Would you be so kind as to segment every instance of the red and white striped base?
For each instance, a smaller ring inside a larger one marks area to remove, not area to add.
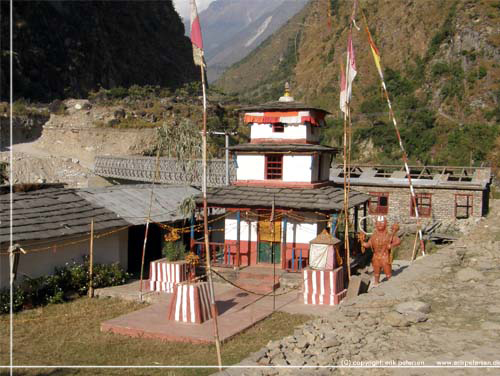
[[[303,273],[304,279],[304,304],[323,305],[337,305],[346,295],[347,291],[344,287],[344,279],[342,266],[333,270],[320,270],[304,269]]]
[[[150,265],[150,278],[146,284],[151,291],[155,291],[173,293],[176,284],[186,281],[188,277],[188,270],[187,265],[184,261],[172,262],[168,262],[164,259],[159,259],[161,260],[152,261]]]
[[[186,282],[176,285],[169,309],[168,319],[186,323],[200,324],[212,318],[212,313],[210,308],[209,291],[209,287],[207,282],[202,282],[192,283]]]

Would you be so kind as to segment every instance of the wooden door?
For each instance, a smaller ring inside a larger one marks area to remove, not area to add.
[[[271,263],[279,264],[281,261],[281,244],[279,243],[263,242],[259,242],[258,247],[258,263]]]

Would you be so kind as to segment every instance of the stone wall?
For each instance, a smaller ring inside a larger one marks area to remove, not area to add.
[[[455,195],[460,194],[469,194],[473,196],[473,205],[472,218],[478,218],[482,217],[483,191],[479,190],[474,191],[470,190],[451,189],[419,188],[416,193],[424,193],[431,194],[431,213],[430,217],[422,217],[422,224],[430,223],[435,221],[452,222],[456,220],[455,209]],[[352,189],[366,193],[389,193],[389,210],[387,216],[389,222],[395,221],[402,224],[409,223],[415,223],[415,217],[411,216],[410,210],[411,208],[411,198],[409,188],[405,187],[401,188],[395,187],[378,187],[356,186]]]

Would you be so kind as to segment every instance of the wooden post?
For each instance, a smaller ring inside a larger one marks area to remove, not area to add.
[[[146,249],[150,222],[149,217],[148,217],[145,228],[145,233],[143,245],[141,262],[140,281],[140,298],[142,302],[143,282],[143,272],[144,268],[145,256]]]
[[[286,259],[287,239],[287,217],[284,217],[283,222],[283,240],[281,250],[281,263],[283,271],[285,268],[286,270]]]
[[[366,201],[363,205],[363,216],[365,219],[364,221],[363,219],[363,224],[362,224],[364,232],[367,232],[368,230],[366,218],[367,216],[367,205]]]
[[[355,206],[354,209],[354,233],[357,234],[358,230],[359,215],[358,210],[359,209],[358,206]]]
[[[194,231],[194,225],[195,223],[194,212],[191,216],[190,221],[190,249],[193,253],[194,249],[194,242],[195,238]]]
[[[240,265],[240,253],[241,243],[240,239],[241,221],[241,213],[239,209],[236,214],[237,218],[237,240],[236,259],[236,265],[239,269]]]
[[[206,95],[205,74],[204,65],[200,66],[201,71],[203,98],[203,113],[202,146],[202,162],[203,178],[202,185],[203,203],[204,225],[204,239],[206,254],[206,270],[209,287],[210,302],[214,326],[214,334],[219,370],[222,370],[221,352],[218,325],[218,314],[215,299],[212,275],[211,263],[209,251],[208,211],[207,198],[207,110]]]
[[[93,281],[93,252],[94,246],[93,248],[94,232],[94,222],[93,218],[91,222],[90,237],[90,252],[89,259],[89,285],[88,296],[91,298],[95,297],[94,296]]]
[[[335,213],[331,215],[330,234],[333,236],[335,236],[336,229],[337,225],[337,221],[338,215],[339,214]]]
[[[225,132],[225,180],[226,186],[229,186],[230,185],[229,178],[229,133],[227,132]],[[239,262],[238,265],[239,267]]]

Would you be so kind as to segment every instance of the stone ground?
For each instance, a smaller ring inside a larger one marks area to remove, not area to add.
[[[437,366],[438,362],[469,361],[489,361],[500,367],[500,200],[492,200],[490,213],[487,219],[481,221],[469,235],[442,249],[433,254],[418,259],[397,276],[364,294],[333,309],[327,317],[313,320],[296,329],[294,335],[272,342],[240,363],[241,366],[302,366],[357,365],[380,361],[396,365],[400,362],[409,361],[417,362],[428,367]],[[449,368],[373,368],[369,369],[335,368],[269,368],[226,369],[219,375],[255,375],[328,374],[395,375],[500,375],[500,368]]]

